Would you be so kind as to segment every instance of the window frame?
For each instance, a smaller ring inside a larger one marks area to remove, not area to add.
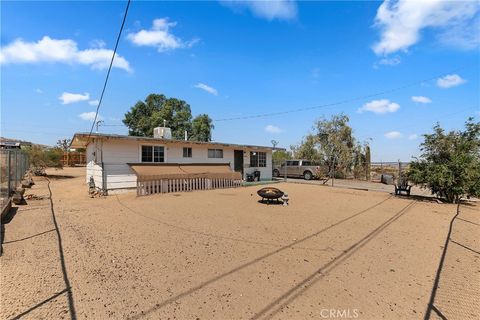
[[[193,156],[193,152],[192,147],[183,147],[182,151],[183,157],[184,158],[192,158]]]
[[[224,158],[223,149],[212,148],[208,148],[210,149],[207,149],[207,158],[210,159],[222,159]],[[213,157],[211,156],[210,155],[210,151],[213,151]],[[221,156],[218,156],[219,155]]]
[[[166,152],[167,148],[163,145],[155,144],[141,144],[139,147],[139,162],[142,163],[166,163]],[[143,161],[143,147],[147,147],[151,148],[151,161]],[[155,161],[155,148],[162,148],[163,150],[163,161]]]
[[[250,151],[250,167],[256,167],[263,168],[267,167],[267,152],[261,151]]]

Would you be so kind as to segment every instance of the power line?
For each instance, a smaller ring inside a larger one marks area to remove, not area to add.
[[[242,116],[229,118],[224,118],[212,120],[215,122],[218,122],[240,120],[250,119],[257,118],[262,118],[293,113],[300,112],[317,109],[327,108],[336,106],[348,103],[378,96],[401,90],[410,87],[417,85],[421,83],[430,81],[438,78],[447,74],[455,72],[462,69],[467,68],[464,66],[452,70],[448,72],[441,73],[429,78],[421,80],[406,84],[401,86],[370,94],[365,95],[330,103],[309,107],[300,108],[282,111],[276,112],[253,115]]]
[[[116,42],[108,70],[100,97],[98,105],[96,109],[95,117],[92,124],[87,140],[87,144],[90,139],[90,137],[93,131],[95,124],[96,123],[99,111],[103,98],[106,88],[112,67],[116,54],[116,53],[121,36],[127,16],[131,0],[128,0],[123,19],[117,38]]]
[[[434,123],[439,122],[443,119],[447,118],[448,117],[450,118],[457,115],[462,114],[468,111],[472,111],[476,108],[479,108],[477,107],[468,107],[470,108],[465,108],[457,111],[455,112],[439,115],[435,121],[434,119]],[[425,124],[425,120],[423,118],[421,122],[419,122],[413,123],[402,126],[397,130],[402,130],[412,128],[416,128],[421,126]],[[385,133],[385,131],[379,132],[381,131],[376,131],[361,135],[358,137],[365,138],[371,138],[372,136],[376,136],[376,135]]]

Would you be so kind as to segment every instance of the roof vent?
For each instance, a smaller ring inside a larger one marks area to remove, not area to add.
[[[165,127],[158,127],[154,128],[154,138],[161,139],[172,139],[172,137],[171,128]]]

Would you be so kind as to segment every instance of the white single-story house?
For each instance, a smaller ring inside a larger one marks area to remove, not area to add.
[[[71,148],[86,148],[86,182],[88,183],[92,176],[96,187],[105,191],[120,189],[137,188],[138,167],[148,167],[149,172],[158,168],[164,172],[166,167],[178,164],[176,170],[182,170],[180,165],[196,164],[201,165],[205,168],[212,164],[228,164],[232,172],[240,172],[243,179],[254,171],[260,171],[260,180],[272,180],[272,153],[274,149],[283,150],[285,149],[264,146],[244,145],[215,142],[203,142],[171,139],[171,132],[169,128],[155,128],[154,137],[146,137],[95,133],[76,133],[72,139]]]

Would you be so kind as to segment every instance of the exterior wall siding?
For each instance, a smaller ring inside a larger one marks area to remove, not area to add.
[[[183,147],[188,146],[179,143],[156,143],[135,141],[116,140],[112,139],[101,142],[95,141],[87,146],[87,168],[86,183],[93,176],[97,187],[102,187],[103,180],[102,177],[106,178],[106,186],[107,190],[120,189],[135,188],[137,181],[136,174],[127,163],[141,163],[141,145],[156,145],[165,147],[165,163],[229,163],[233,171],[234,167],[234,150],[244,150],[244,179],[247,173],[251,173],[255,170],[261,171],[261,180],[272,180],[272,152],[269,148],[261,151],[266,152],[267,160],[266,167],[261,168],[255,167],[250,167],[250,149],[245,147],[241,148],[214,146],[193,145],[187,145],[192,148],[192,158],[183,158]],[[223,158],[208,158],[208,149],[223,149]],[[104,173],[102,176],[102,163],[103,162]]]

